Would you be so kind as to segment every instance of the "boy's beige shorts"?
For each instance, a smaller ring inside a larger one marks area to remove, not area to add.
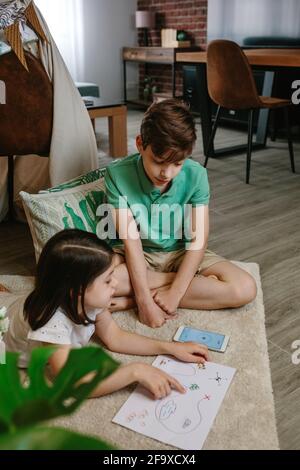
[[[177,272],[183,260],[186,250],[184,249],[170,252],[143,252],[148,268],[155,271],[162,272]],[[209,250],[206,250],[204,257],[199,266],[195,274],[201,274],[201,272],[215,264],[219,262],[226,261],[224,258]],[[124,247],[114,247],[114,252],[124,257],[125,257],[125,251]]]

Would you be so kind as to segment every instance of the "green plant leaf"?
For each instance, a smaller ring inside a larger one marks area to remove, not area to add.
[[[90,347],[71,350],[66,363],[51,385],[46,378],[46,364],[56,348],[38,348],[33,350],[28,370],[28,386],[22,386],[18,368],[18,355],[14,353],[6,353],[6,364],[0,367],[0,433],[6,430],[12,433],[19,427],[25,427],[60,416],[71,414],[93,390],[99,382],[116,370],[118,363],[111,358],[99,347]],[[95,373],[89,382],[80,384],[78,382],[89,373]]]
[[[115,448],[100,440],[58,428],[45,428],[33,427],[35,428],[24,429],[13,434],[8,434],[4,436],[0,436],[0,450],[112,450]]]

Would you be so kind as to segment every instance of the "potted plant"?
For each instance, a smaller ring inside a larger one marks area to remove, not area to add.
[[[97,439],[85,436],[60,428],[48,427],[43,424],[48,420],[73,413],[90,394],[99,382],[116,370],[118,363],[111,358],[99,347],[90,347],[72,350],[65,365],[50,385],[45,376],[45,368],[49,358],[56,348],[38,348],[33,350],[28,369],[28,380],[26,385],[22,384],[18,367],[18,354],[7,352],[6,357],[6,364],[0,366],[0,450],[95,450],[114,449],[111,445]],[[87,383],[80,383],[81,379],[90,373],[94,373],[93,378]]]

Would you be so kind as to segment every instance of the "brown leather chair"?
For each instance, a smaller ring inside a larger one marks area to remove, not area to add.
[[[42,156],[49,156],[52,132],[53,114],[53,88],[48,76],[41,62],[30,53],[25,52],[29,72],[22,66],[14,53],[10,53],[0,56],[0,80],[5,82],[6,90],[6,104],[0,105],[0,156],[8,157],[8,178],[9,212],[11,218],[13,213],[14,182],[14,156],[19,155],[36,154]]]
[[[239,46],[234,42],[227,40],[215,40],[208,45],[207,54],[207,74],[208,90],[210,97],[218,106],[217,111],[210,138],[207,147],[207,153],[205,163],[206,167],[220,117],[221,108],[225,108],[233,110],[249,110],[248,129],[248,140],[246,174],[246,183],[249,184],[252,147],[253,131],[253,115],[255,110],[262,108],[274,109],[275,108],[284,108],[285,113],[290,159],[292,171],[295,174],[295,169],[293,147],[289,124],[289,115],[288,111],[291,101],[284,99],[259,96],[256,87],[252,72],[247,57]]]

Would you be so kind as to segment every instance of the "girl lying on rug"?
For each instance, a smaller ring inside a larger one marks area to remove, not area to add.
[[[87,345],[94,332],[109,350],[124,354],[150,356],[168,353],[185,362],[204,363],[208,358],[207,347],[193,343],[177,343],[156,340],[121,330],[113,319],[109,308],[116,286],[114,275],[114,257],[112,249],[93,234],[73,229],[63,231],[55,235],[45,246],[38,262],[35,289],[18,308],[9,312],[10,322],[9,329],[4,338],[7,350],[20,353],[20,367],[26,367],[32,348],[54,344],[58,348],[49,361],[51,372],[55,377],[63,366],[72,347],[81,347]],[[172,388],[184,393],[185,389],[177,380],[153,366],[143,363],[133,363],[123,366],[98,385],[91,397],[96,397],[116,391],[134,382],[138,382],[148,389],[154,395],[155,399],[162,398],[170,394]]]

